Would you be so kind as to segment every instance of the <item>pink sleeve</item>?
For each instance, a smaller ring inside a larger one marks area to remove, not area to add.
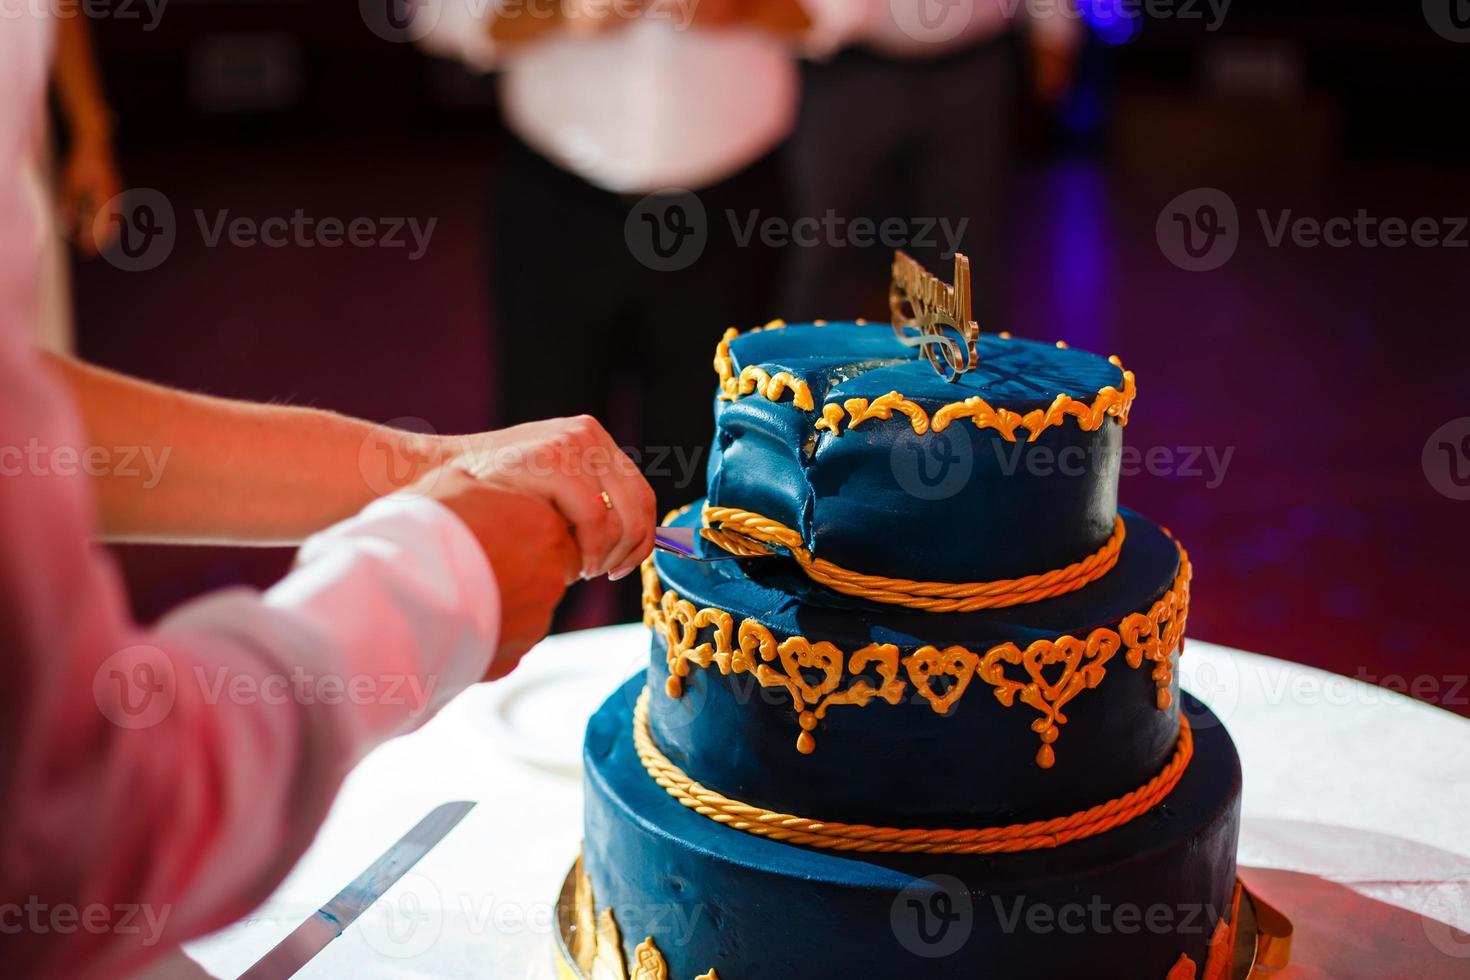
[[[306,847],[349,767],[380,741],[414,728],[449,698],[485,674],[498,630],[498,589],[484,555],[466,527],[438,504],[422,499],[387,499],[307,542],[294,572],[264,595],[241,589],[207,597],[182,608],[150,632],[131,624],[110,561],[88,543],[90,505],[83,480],[63,475],[64,448],[77,445],[64,421],[70,415],[38,365],[0,364],[0,446],[46,446],[17,469],[0,458],[0,644],[10,669],[0,692],[0,896],[22,908],[0,905],[0,923],[9,967],[26,976],[112,976],[175,943],[227,924],[263,900]]]
[[[386,499],[306,543],[294,573],[263,595],[239,589],[188,604],[150,632],[132,623],[113,565],[91,542],[94,518],[86,467],[128,464],[127,447],[96,447],[86,456],[78,422],[64,391],[30,349],[36,252],[30,190],[13,176],[27,150],[43,70],[43,33],[24,17],[0,30],[0,665],[0,972],[15,976],[84,978],[120,976],[181,941],[225,925],[264,899],[308,844],[349,766],[384,739],[411,729],[487,670],[499,628],[498,589],[483,552],[467,528],[441,505],[422,499]]]

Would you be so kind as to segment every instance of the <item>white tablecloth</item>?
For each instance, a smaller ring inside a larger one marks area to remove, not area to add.
[[[301,977],[549,978],[554,899],[580,843],[581,791],[575,760],[586,718],[618,682],[647,664],[647,630],[630,625],[551,637],[508,680],[470,689],[420,731],[379,748],[353,771],[312,848],[273,896],[248,919],[186,948],[195,963],[214,976],[235,977],[348,882],[435,805],[455,798],[479,801],[477,808],[379,902],[301,972]],[[1270,658],[1190,640],[1181,668],[1183,683],[1221,715],[1240,749],[1245,773],[1244,821],[1240,854],[1247,882],[1297,924],[1294,964],[1282,977],[1470,977],[1470,721],[1374,686]],[[199,973],[194,964],[177,958],[158,974]]]

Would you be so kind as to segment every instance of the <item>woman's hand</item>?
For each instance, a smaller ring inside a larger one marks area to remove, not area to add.
[[[586,415],[533,422],[472,436],[441,437],[439,449],[468,467],[475,476],[505,488],[536,496],[552,504],[572,527],[582,557],[581,574],[585,579],[607,574],[615,581],[632,572],[651,551],[657,525],[654,493],[638,469],[596,419]]]

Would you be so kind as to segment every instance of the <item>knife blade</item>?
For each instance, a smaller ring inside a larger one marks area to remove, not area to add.
[[[690,560],[704,562],[736,560],[743,556],[709,546],[698,534],[698,528],[687,527],[659,527],[655,533],[655,549]]]
[[[283,980],[294,975],[333,940],[339,936],[456,826],[476,804],[471,801],[453,801],[436,807],[346,886],[241,975],[240,980]]]

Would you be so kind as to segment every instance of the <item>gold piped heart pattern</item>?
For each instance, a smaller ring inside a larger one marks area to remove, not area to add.
[[[1172,702],[1175,655],[1182,652],[1192,570],[1186,551],[1179,546],[1179,568],[1172,586],[1144,613],[1130,613],[1113,628],[1099,627],[1083,637],[1068,636],[1035,640],[1023,648],[1014,643],[999,644],[979,654],[957,644],[941,649],[929,644],[904,657],[893,644],[869,644],[848,657],[834,644],[797,636],[778,641],[764,624],[749,618],[739,621],[723,609],[699,608],[664,589],[650,559],[643,565],[644,623],[666,638],[669,678],[665,688],[670,697],[679,698],[691,667],[716,667],[722,675],[752,674],[762,686],[787,690],[798,716],[797,750],[806,755],[815,750],[814,732],[830,707],[838,705],[867,706],[876,698],[897,706],[912,691],[940,715],[949,714],[976,679],[988,685],[999,703],[1009,708],[1020,702],[1040,715],[1030,725],[1041,741],[1035,762],[1045,769],[1055,764],[1055,744],[1067,719],[1063,709],[1083,692],[1099,686],[1117,655],[1133,670],[1149,663],[1157,710],[1167,710]]]

